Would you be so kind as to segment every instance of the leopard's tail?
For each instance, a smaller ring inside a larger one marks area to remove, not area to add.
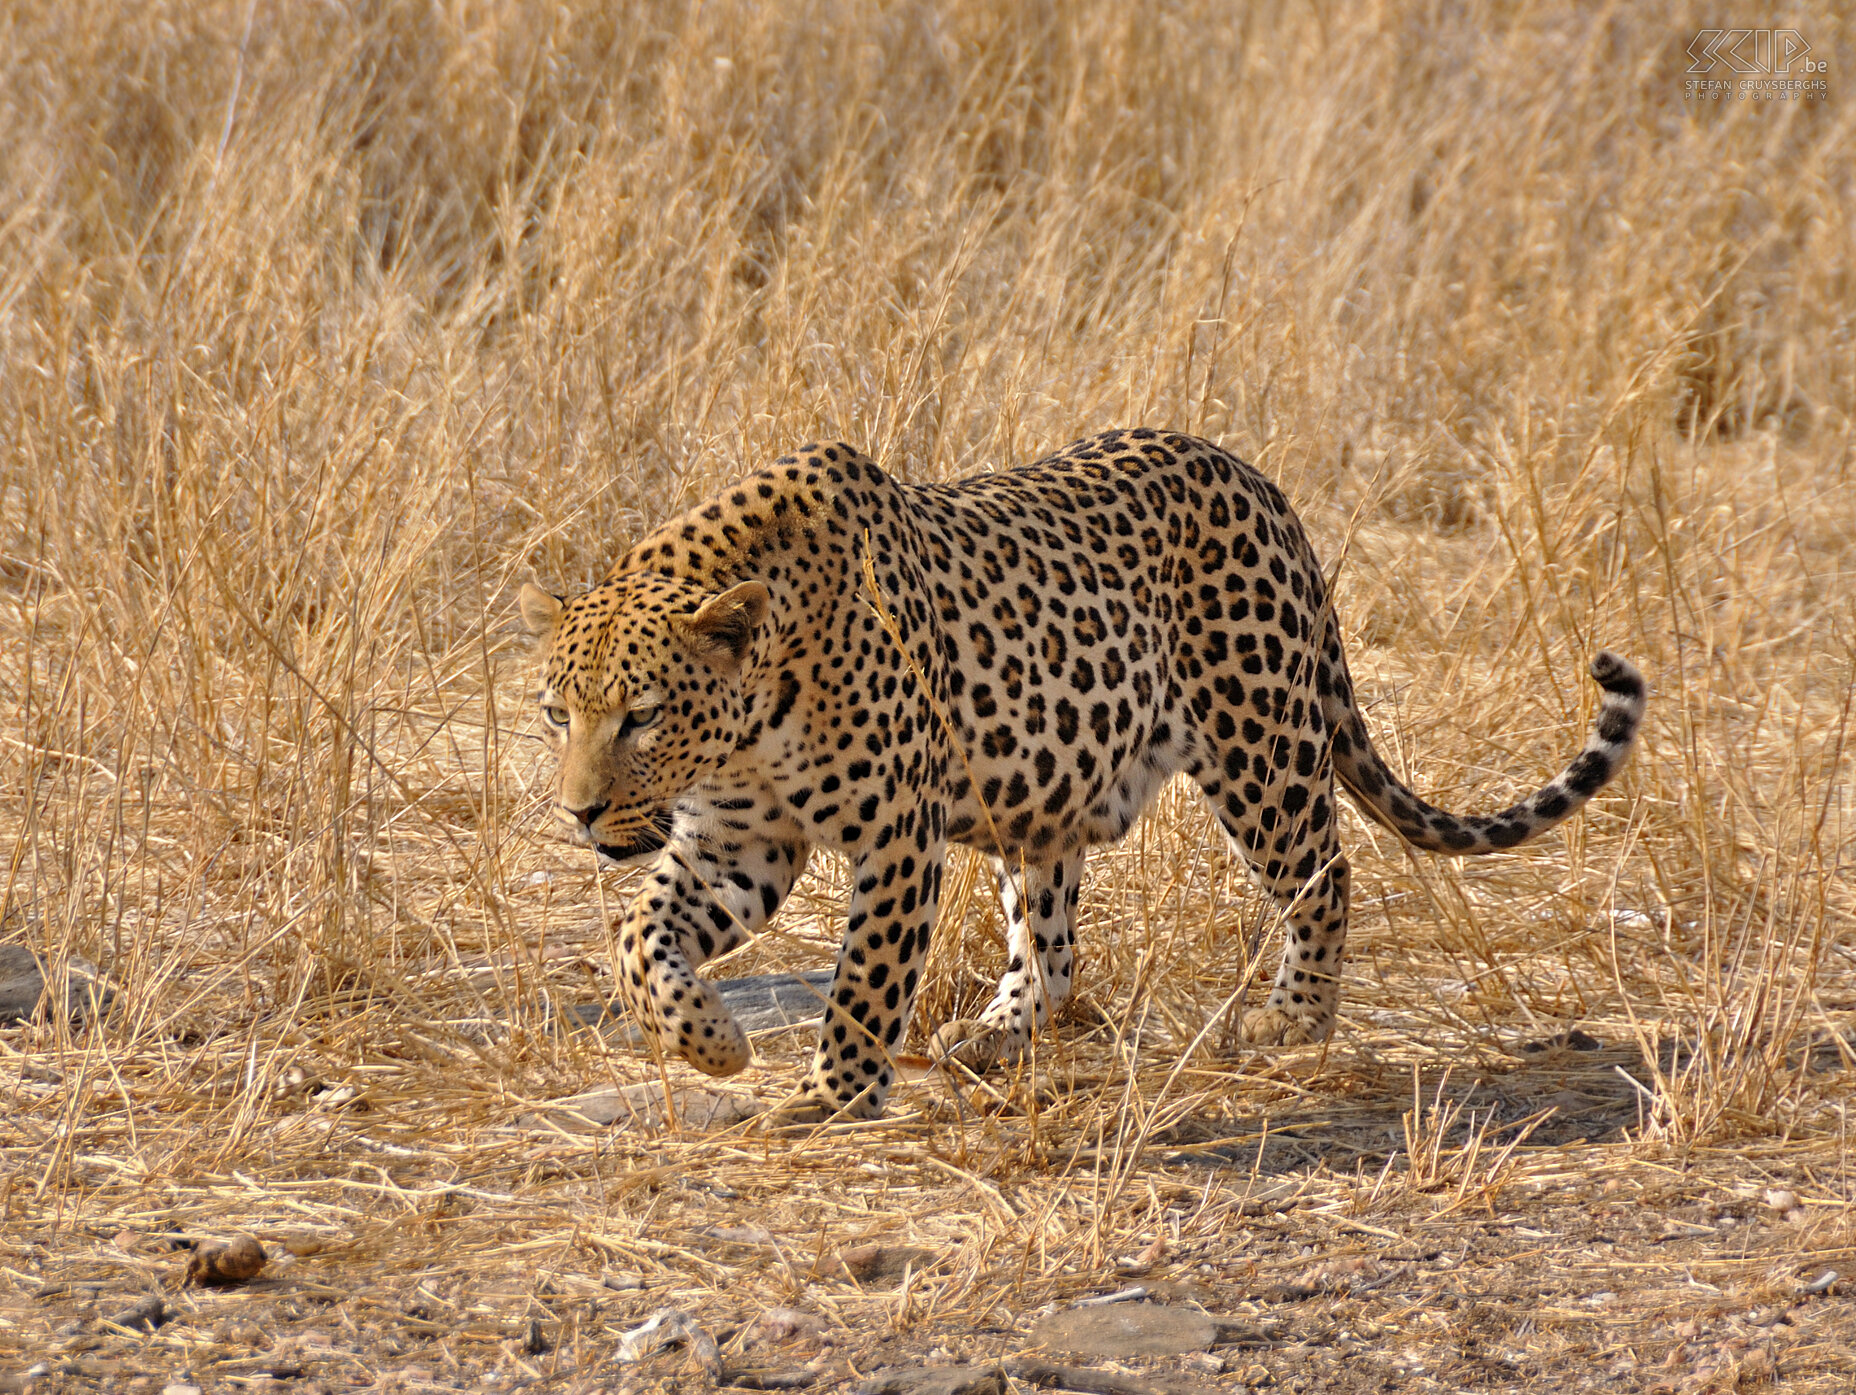
[[[1631,662],[1603,650],[1591,661],[1590,672],[1604,694],[1584,747],[1553,780],[1523,800],[1494,815],[1454,815],[1435,807],[1412,792],[1384,763],[1372,744],[1344,669],[1334,674],[1326,661],[1319,665],[1321,705],[1331,727],[1333,765],[1343,785],[1366,812],[1418,848],[1450,854],[1480,854],[1519,845],[1558,825],[1576,811],[1615,776],[1628,759],[1645,711],[1645,683]]]

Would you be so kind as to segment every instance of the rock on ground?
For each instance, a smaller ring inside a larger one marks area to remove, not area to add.
[[[856,1388],[856,1395],[1008,1395],[1004,1372],[998,1366],[948,1366],[920,1368],[897,1368],[881,1371],[861,1382]]]
[[[816,1022],[822,1014],[825,995],[833,978],[831,969],[797,974],[771,974],[716,981],[715,985],[723,1001],[743,1031],[749,1033]],[[567,1010],[568,1015],[583,1025],[622,1024],[627,1034],[637,1035],[622,1004],[592,1004],[578,1005]]]
[[[1208,1348],[1218,1339],[1218,1324],[1211,1317],[1193,1310],[1146,1303],[1129,1303],[1071,1308],[1041,1319],[1031,1330],[1032,1341],[1040,1347],[1074,1356],[1120,1358],[1174,1355]]]
[[[28,1021],[38,1011],[48,989],[44,966],[36,954],[22,944],[0,944],[0,1022]],[[67,992],[67,1011],[75,1018],[94,1008],[100,1009],[108,1003],[112,993],[95,968],[80,959],[66,960]]]

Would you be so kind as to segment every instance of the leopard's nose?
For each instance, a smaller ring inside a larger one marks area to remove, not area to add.
[[[581,823],[584,828],[589,832],[596,821],[609,807],[609,801],[603,801],[579,810],[568,810],[569,814]]]

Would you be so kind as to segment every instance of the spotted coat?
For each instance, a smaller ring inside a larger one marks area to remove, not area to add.
[[[1628,662],[1601,652],[1590,666],[1603,698],[1586,745],[1552,782],[1498,815],[1453,816],[1415,796],[1379,758],[1361,717],[1322,573],[1298,520],[1275,484],[1219,447],[1187,436],[1132,429],[1087,438],[1033,465],[944,484],[900,484],[847,444],[809,445],[644,536],[595,589],[566,601],[526,586],[522,611],[546,642],[538,702],[560,759],[557,813],[611,863],[650,859],[647,879],[618,924],[619,978],[628,1002],[662,1047],[717,1075],[741,1069],[749,1045],[698,966],[749,937],[780,907],[814,846],[842,850],[853,868],[845,934],[801,1108],[869,1116],[881,1111],[926,960],[950,841],[995,858],[1010,932],[1008,967],[982,1018],[944,1025],[933,1045],[977,1067],[1017,1055],[1071,989],[1076,908],[1086,848],[1119,839],[1170,776],[1191,777],[1288,926],[1285,949],[1269,1000],[1243,1020],[1245,1038],[1265,1045],[1322,1040],[1335,1020],[1350,878],[1336,835],[1335,777],[1363,810],[1417,847],[1456,855],[1512,847],[1564,820],[1612,777],[1627,757],[1643,713],[1644,683]]]

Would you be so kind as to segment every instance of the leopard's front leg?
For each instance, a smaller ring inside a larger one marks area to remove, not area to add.
[[[739,946],[774,914],[804,867],[808,849],[802,833],[794,822],[773,812],[769,799],[734,790],[726,797],[680,810],[675,834],[616,926],[621,992],[639,1024],[669,1053],[680,1055],[710,1076],[739,1073],[751,1058],[749,1043],[713,985],[694,973],[708,959]]]
[[[895,812],[892,823],[878,828],[855,857],[847,925],[811,1071],[799,1098],[785,1112],[793,1118],[819,1118],[841,1113],[858,1119],[880,1116],[895,1075],[893,1053],[907,1029],[926,960],[941,891],[945,850],[943,813],[938,805],[923,804]]]

